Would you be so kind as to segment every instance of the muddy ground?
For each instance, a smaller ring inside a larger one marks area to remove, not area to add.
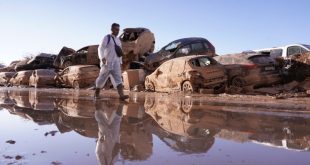
[[[49,89],[19,88],[0,88],[0,164],[239,164],[308,164],[310,160],[309,154],[310,144],[310,98],[307,94],[284,97],[268,94],[231,95],[229,94],[209,95],[174,93],[170,94],[164,93],[130,92],[130,99],[123,103],[118,100],[116,90],[102,91],[102,100],[93,101],[93,90]]]

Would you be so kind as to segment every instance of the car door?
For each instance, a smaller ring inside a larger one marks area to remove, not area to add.
[[[167,90],[165,89],[169,88],[169,84],[168,77],[170,73],[172,61],[169,61],[164,63],[155,71],[157,78],[156,76],[155,82],[156,80],[156,86],[155,88],[159,90]]]
[[[192,51],[191,48],[190,44],[186,44],[188,45],[184,45],[177,49],[174,56],[176,58],[190,55],[191,51]]]
[[[176,90],[182,89],[181,88],[180,84],[183,82],[183,74],[185,67],[185,60],[174,60],[171,65],[172,65],[169,73],[168,80],[169,84],[169,88]]]

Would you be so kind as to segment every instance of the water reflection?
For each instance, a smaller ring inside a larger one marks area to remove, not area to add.
[[[142,98],[133,98],[127,102],[120,102],[117,100],[110,99],[94,101],[89,97],[78,93],[72,93],[65,95],[54,94],[35,90],[24,91],[20,90],[5,90],[0,92],[0,107],[10,112],[11,114],[20,116],[24,119],[31,120],[39,125],[55,124],[61,134],[73,131],[84,137],[92,138],[96,140],[96,146],[95,153],[100,164],[113,164],[124,161],[145,161],[152,157],[153,151],[153,135],[157,136],[163,143],[174,151],[186,154],[204,154],[210,151],[218,139],[224,139],[241,143],[248,142],[260,144],[264,146],[278,147],[289,150],[304,151],[309,151],[310,143],[310,118],[306,115],[291,115],[280,113],[273,113],[268,110],[268,113],[261,113],[262,109],[255,107],[244,107],[236,105],[232,106],[228,106],[201,101],[188,97],[177,98],[167,97],[156,97],[153,95],[146,95]]]

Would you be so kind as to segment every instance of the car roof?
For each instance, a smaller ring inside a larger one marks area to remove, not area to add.
[[[181,42],[183,44],[189,43],[195,41],[207,41],[207,39],[199,37],[190,37],[188,38],[183,38],[173,41],[174,42]]]
[[[257,52],[247,52],[249,53],[242,52],[244,53],[229,54],[218,56],[214,58],[229,57],[233,57],[246,58],[250,58],[256,56],[271,56],[268,54],[264,54]]]
[[[53,54],[41,53],[36,56],[37,57],[51,57],[55,55]]]
[[[127,32],[139,32],[142,31],[140,32],[147,31],[151,31],[149,29],[141,27],[136,27],[138,28],[126,28],[122,31]]]

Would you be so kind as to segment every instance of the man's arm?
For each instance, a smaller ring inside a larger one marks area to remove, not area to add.
[[[100,60],[104,60],[103,63],[105,63],[105,60],[106,58],[104,54],[104,51],[107,46],[108,42],[108,38],[109,36],[108,35],[104,37],[102,41],[99,45],[98,50],[98,55]]]

